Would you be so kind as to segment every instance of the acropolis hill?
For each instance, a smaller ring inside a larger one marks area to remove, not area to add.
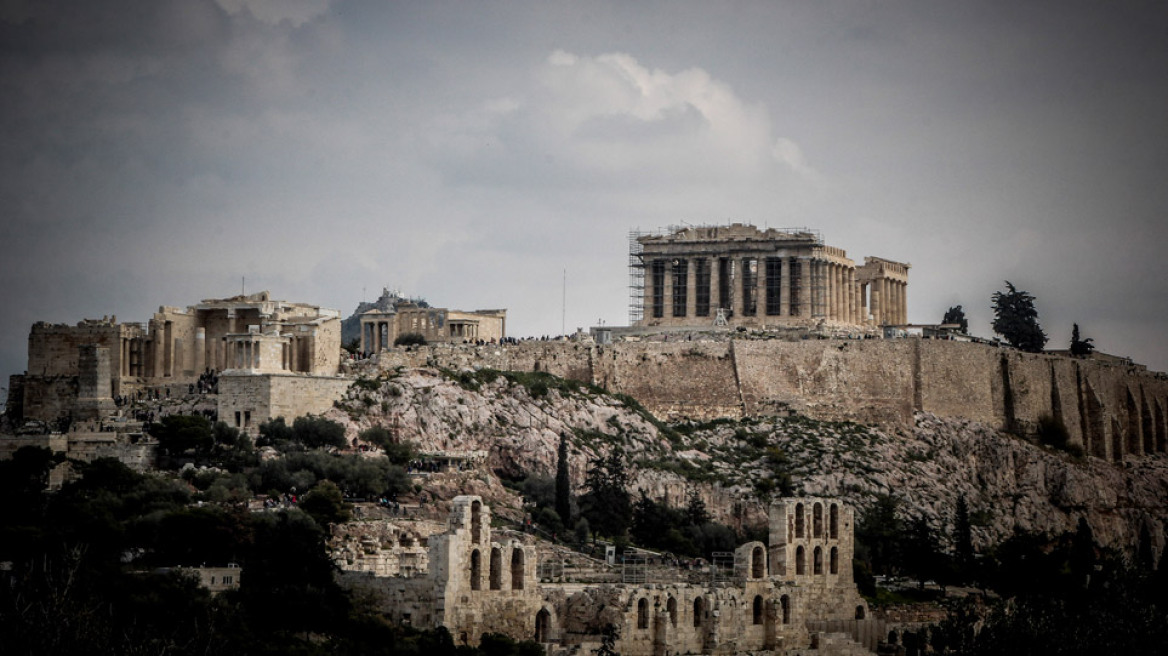
[[[72,420],[68,444],[115,440],[113,436],[142,430],[125,404],[134,402],[155,415],[199,411],[253,434],[267,419],[336,412],[356,380],[387,380],[405,370],[542,372],[632,397],[663,421],[766,420],[791,416],[865,424],[893,436],[919,430],[923,418],[934,417],[945,427],[957,422],[1035,441],[1041,425],[1064,425],[1069,448],[1081,447],[1091,467],[1162,461],[1168,435],[1168,378],[1122,359],[1026,353],[998,345],[912,335],[905,331],[909,265],[872,257],[860,266],[810,232],[763,231],[737,225],[639,237],[631,251],[632,270],[641,272],[638,326],[550,341],[507,339],[503,310],[454,311],[402,302],[374,307],[353,320],[360,328],[361,358],[341,352],[341,313],[314,305],[276,300],[268,293],[202,301],[185,309],[163,306],[146,325],[108,318],[71,325],[35,324],[29,338],[29,372],[12,378],[7,418],[59,426]],[[514,458],[499,436],[475,435],[473,448],[487,450],[494,468]],[[469,423],[431,441],[435,448],[461,448],[447,437],[471,440]],[[428,346],[393,347],[394,335],[424,331]],[[1116,541],[1130,544],[1135,518],[1113,532]],[[215,379],[213,393],[203,393],[208,375]],[[554,445],[555,431],[538,437]],[[364,423],[350,425],[351,441]]]

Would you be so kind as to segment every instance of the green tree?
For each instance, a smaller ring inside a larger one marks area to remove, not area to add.
[[[299,506],[301,510],[309,515],[322,527],[326,527],[331,523],[344,523],[351,519],[350,506],[344,502],[343,496],[336,484],[328,480],[322,480],[307,494],[301,500]]]
[[[622,450],[614,449],[609,455],[592,460],[585,481],[587,492],[580,497],[581,514],[588,519],[593,531],[616,538],[625,535],[631,522],[632,508],[629,494],[627,490],[628,479]]]
[[[903,558],[902,567],[909,572],[918,580],[920,588],[923,589],[926,581],[932,579],[940,579],[945,571],[938,533],[929,524],[927,518],[921,516],[914,519],[910,524],[906,542],[902,551]]]
[[[561,519],[562,523],[565,527],[572,526],[571,505],[571,485],[568,458],[568,443],[566,435],[562,433],[557,454],[557,472],[555,484],[555,508]]]
[[[427,344],[426,338],[421,333],[405,333],[396,337],[394,341],[394,346],[423,346]]]
[[[1024,291],[1017,290],[1011,282],[1005,281],[1007,292],[997,291],[992,296],[994,316],[995,316],[992,326],[995,333],[1002,335],[1011,346],[1029,352],[1041,352],[1047,340],[1047,336],[1042,330],[1038,322],[1038,315],[1034,305],[1036,298]]]
[[[258,430],[260,436],[257,442],[257,446],[276,446],[290,442],[294,440],[294,434],[291,428],[287,424],[283,416],[277,417],[265,422],[261,423]]]
[[[1070,353],[1074,356],[1079,357],[1083,357],[1091,354],[1095,349],[1092,338],[1080,339],[1080,332],[1078,324],[1074,322],[1070,348]]]
[[[898,515],[899,502],[895,497],[888,495],[877,495],[872,505],[864,512],[856,526],[855,534],[857,559],[867,562],[871,571],[875,574],[893,574],[900,560],[902,523]]]
[[[968,321],[961,305],[957,305],[949,308],[945,313],[941,324],[954,324],[959,325],[961,333],[968,334]]]
[[[211,451],[215,443],[211,422],[206,417],[199,415],[170,415],[161,418],[161,421],[151,424],[148,430],[159,442],[159,448],[169,455],[175,456],[188,454],[205,455]]]
[[[686,512],[686,516],[689,524],[696,526],[701,526],[711,521],[711,517],[708,511],[705,503],[697,489],[693,488],[688,492]]]
[[[317,448],[328,447],[343,448],[349,445],[345,435],[345,430],[342,425],[322,417],[305,416],[295,418],[292,428],[295,439],[309,448]]]
[[[417,450],[414,444],[408,441],[398,441],[390,430],[376,425],[362,431],[358,435],[358,439],[369,443],[382,449],[391,463],[397,465],[404,465],[417,456]]]

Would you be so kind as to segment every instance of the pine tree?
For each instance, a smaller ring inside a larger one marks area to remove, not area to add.
[[[700,527],[710,522],[711,518],[708,511],[705,503],[696,489],[691,489],[688,494],[686,513],[688,524]]]
[[[1011,282],[1005,281],[1008,292],[995,292],[992,297],[995,318],[992,325],[994,332],[1002,335],[1011,346],[1029,352],[1041,352],[1048,338],[1039,325],[1037,312],[1034,305],[1035,298],[1027,292],[1018,290]]]
[[[961,494],[957,501],[954,523],[954,534],[956,562],[959,575],[963,582],[968,581],[973,576],[974,554],[972,539],[972,530],[968,506],[965,496]]]

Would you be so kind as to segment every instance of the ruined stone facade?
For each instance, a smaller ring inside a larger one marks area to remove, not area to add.
[[[336,376],[340,359],[340,313],[312,305],[272,300],[267,291],[251,295],[207,300],[186,308],[163,307],[146,323],[119,323],[115,317],[83,321],[74,326],[37,322],[30,331],[27,374],[13,378],[12,388],[18,389],[19,417],[50,422],[62,416],[77,419],[94,419],[112,412],[114,396],[130,396],[143,389],[187,386],[208,370],[246,374]]]
[[[475,310],[471,312],[419,306],[413,303],[401,302],[395,308],[369,310],[361,315],[361,351],[369,353],[378,353],[392,347],[397,337],[407,334],[421,334],[429,343],[498,342],[505,336],[506,309]]]
[[[643,286],[634,282],[634,324],[640,327],[714,325],[747,326],[812,326],[820,321],[839,326],[870,327],[907,324],[907,300],[908,264],[869,256],[859,267],[839,248],[825,245],[817,234],[806,231],[762,230],[738,223],[727,226],[683,228],[664,235],[647,235],[636,238],[631,259],[634,281],[643,278]]]
[[[527,536],[503,538],[491,529],[490,512],[477,495],[456,497],[445,532],[429,537],[429,568],[425,573],[387,577],[350,573],[344,577],[346,584],[373,592],[391,619],[423,628],[446,627],[459,643],[476,644],[484,632],[504,633],[516,639],[541,642],[554,654],[586,654],[597,648],[608,625],[617,629],[616,652],[630,656],[661,656],[674,653],[732,654],[748,652],[798,650],[813,644],[808,622],[847,624],[854,630],[867,619],[868,608],[852,582],[853,512],[834,500],[816,498],[786,499],[771,506],[769,548],[761,542],[745,543],[734,552],[732,571],[720,576],[713,570],[700,570],[659,580],[650,574],[633,581],[612,577],[613,571],[599,572],[594,583],[585,572],[571,578],[546,576],[548,555]]]

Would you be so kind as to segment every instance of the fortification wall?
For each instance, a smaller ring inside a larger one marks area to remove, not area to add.
[[[900,425],[910,424],[914,410],[967,419],[1021,434],[1035,434],[1045,416],[1062,422],[1069,440],[1097,457],[1118,460],[1125,454],[1168,452],[1168,377],[1114,361],[1028,353],[981,344],[936,340],[902,339],[898,340],[757,340],[650,342],[624,342],[608,345],[589,345],[567,342],[539,342],[479,347],[451,345],[381,353],[381,367],[437,365],[454,369],[485,367],[518,371],[544,371],[631,395],[659,417],[705,419],[797,412],[817,419]]]

